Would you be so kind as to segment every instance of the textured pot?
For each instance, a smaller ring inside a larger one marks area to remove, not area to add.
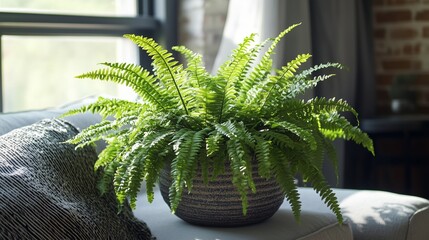
[[[204,184],[201,174],[197,174],[194,178],[192,192],[190,193],[184,191],[182,197],[181,201],[175,213],[181,219],[192,224],[210,226],[227,227],[240,226],[258,223],[271,217],[278,210],[284,199],[284,195],[274,179],[269,180],[259,177],[256,166],[254,168],[253,177],[257,191],[254,195],[251,191],[248,195],[248,204],[247,215],[243,217],[242,204],[239,193],[233,185],[231,181],[232,175],[227,166],[225,169],[225,173],[221,175],[215,180],[208,183],[208,185]],[[170,170],[168,166],[161,172],[160,179],[160,187],[161,193],[165,201],[169,206],[169,188],[171,184]]]

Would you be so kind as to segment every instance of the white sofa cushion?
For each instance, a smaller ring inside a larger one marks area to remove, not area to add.
[[[134,216],[146,222],[154,235],[160,240],[168,239],[183,240],[215,240],[219,239],[224,240],[279,240],[298,239],[305,240],[328,239],[340,239],[342,240],[353,239],[351,229],[347,223],[339,225],[334,214],[329,211],[320,211],[320,209],[306,208],[310,199],[306,198],[307,192],[303,193],[303,210],[300,223],[296,222],[290,208],[289,204],[285,201],[278,211],[273,217],[262,223],[241,227],[227,228],[207,227],[192,225],[171,214],[167,205],[163,200],[157,188],[153,204],[148,203],[144,191],[138,196],[137,208],[134,212]],[[324,204],[320,202],[319,206]]]
[[[429,201],[419,197],[380,191],[341,189],[334,189],[339,201],[344,217],[348,220],[353,232],[353,239],[358,240],[384,240],[422,240],[429,239]],[[303,199],[303,211],[314,211],[327,212],[330,210],[320,202],[320,198],[312,189],[306,188],[301,188],[300,193]]]

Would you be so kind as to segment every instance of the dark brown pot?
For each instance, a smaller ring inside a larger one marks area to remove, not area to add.
[[[253,177],[256,187],[257,193],[248,192],[248,204],[247,215],[243,217],[242,204],[239,193],[232,183],[232,175],[228,167],[225,168],[225,174],[219,175],[216,180],[209,182],[208,186],[204,183],[200,173],[194,178],[192,192],[188,194],[185,190],[175,214],[185,221],[193,224],[209,226],[226,227],[240,226],[258,223],[271,217],[278,210],[284,199],[284,195],[274,179],[267,180],[258,176],[256,164],[253,173]],[[171,184],[170,168],[166,166],[161,173],[160,178],[160,187],[161,193],[165,201],[169,206],[169,188]]]

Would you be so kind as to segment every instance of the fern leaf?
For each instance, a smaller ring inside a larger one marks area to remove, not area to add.
[[[196,163],[196,159],[199,153],[202,144],[208,129],[204,129],[200,131],[196,132],[191,130],[182,129],[174,136],[173,141],[173,148],[177,156],[173,159],[171,169],[174,169],[171,174],[172,174],[172,184],[170,188],[170,207],[173,212],[176,210],[181,198],[184,187],[188,187],[189,191],[192,185],[192,181],[191,177],[194,173],[191,171],[195,169]]]
[[[237,81],[244,75],[246,74],[246,69],[249,69],[249,65],[251,61],[252,57],[250,49],[251,45],[254,41],[256,34],[252,34],[245,38],[244,38],[243,42],[239,44],[238,48],[234,50],[233,54],[230,60],[221,65],[218,72],[218,76],[220,76],[223,87],[222,94],[222,99],[220,104],[219,117],[218,122],[222,122],[222,118],[227,106],[228,106],[230,101],[236,99],[238,89],[236,85]]]
[[[286,154],[278,149],[272,148],[270,162],[271,163],[274,175],[282,190],[291,206],[291,208],[296,220],[299,221],[300,217],[301,207],[301,203],[298,192],[297,187],[295,183],[294,174],[290,165],[289,164],[288,158]]]
[[[144,178],[146,182],[146,188],[147,198],[149,202],[152,202],[154,198],[154,188],[159,175],[160,175],[161,170],[164,166],[164,160],[170,156],[169,151],[169,144],[174,133],[175,132],[168,131],[166,132],[156,132],[150,141],[146,141],[145,145],[148,145],[148,150],[145,157],[144,166],[144,170],[146,174]]]
[[[282,69],[277,71],[276,75],[268,77],[266,81],[261,82],[261,86],[257,87],[261,89],[255,99],[256,100],[260,101],[261,105],[260,106],[259,111],[262,111],[267,104],[271,108],[275,109],[277,106],[273,105],[272,99],[278,99],[281,92],[276,90],[281,89],[288,89],[292,84],[291,79],[293,78],[294,74],[300,66],[302,64],[306,62],[311,56],[310,54],[300,54],[295,59],[288,62],[286,66],[282,67]],[[251,105],[256,103],[250,102],[250,106]]]
[[[276,38],[267,40],[273,40],[270,46],[263,56],[261,60],[253,69],[248,78],[246,82],[245,86],[249,86],[253,87],[256,86],[260,86],[262,81],[265,81],[272,70],[272,61],[271,57],[274,53],[274,51],[278,44],[282,39],[282,38],[296,27],[300,25],[302,23],[296,24],[289,27],[280,33]],[[253,102],[256,94],[248,94],[245,103]],[[249,89],[243,89],[247,92],[254,92],[256,88],[251,88]],[[266,43],[267,41],[263,42]]]
[[[338,63],[326,63],[324,64],[320,64],[312,67],[294,76],[292,80],[293,84],[287,89],[283,92],[283,96],[288,99],[292,99],[305,92],[305,90],[315,87],[318,83],[326,80],[336,75],[334,74],[330,74],[317,76],[313,77],[313,73],[322,69],[331,68],[343,69],[345,67]]]
[[[278,132],[271,130],[265,130],[267,131],[263,131],[259,132],[259,136],[260,136],[265,139],[274,142],[272,143],[276,145],[276,147],[279,147],[283,149],[289,149],[287,148],[294,149],[298,144],[286,134],[284,133]]]
[[[271,141],[268,141],[259,136],[255,136],[256,141],[255,150],[255,154],[256,160],[258,163],[258,172],[260,176],[265,178],[268,179],[272,177],[271,172],[271,165],[270,161],[271,155],[270,156],[272,146],[271,145]]]
[[[114,116],[118,117],[124,114],[133,113],[138,110],[142,108],[142,105],[135,102],[124,100],[100,97],[94,102],[83,106],[79,108],[70,110],[60,116],[60,118],[86,112],[99,113],[104,119],[110,116]]]
[[[236,138],[227,141],[227,150],[230,162],[230,166],[232,173],[232,183],[237,189],[240,195],[242,201],[242,205],[243,215],[247,214],[248,201],[247,196],[249,190],[255,193],[256,188],[252,178],[252,172],[251,161],[250,156],[241,142]]]
[[[127,34],[123,36],[129,39],[146,51],[149,56],[153,60],[152,64],[154,67],[154,73],[165,87],[167,87],[169,93],[172,94],[177,97],[180,109],[182,107],[186,114],[189,114],[182,91],[184,89],[180,89],[181,83],[184,79],[184,75],[182,71],[182,66],[173,58],[171,53],[164,49],[157,43],[153,39],[140,36],[136,36],[132,34]]]
[[[190,83],[189,85],[199,87],[203,87],[205,86],[209,83],[207,82],[209,74],[206,70],[203,63],[202,56],[193,52],[189,49],[183,46],[176,46],[172,49],[180,53],[186,58],[187,62],[187,66],[186,70],[188,73],[190,77],[189,79]]]
[[[335,194],[330,187],[319,169],[307,161],[302,161],[301,163],[305,169],[305,171],[302,171],[303,177],[307,179],[307,181],[311,183],[314,190],[319,194],[321,198],[324,202],[332,211],[336,216],[340,224],[343,222],[343,218],[336,195]]]
[[[309,144],[310,149],[314,150],[317,146],[316,140],[312,134],[311,129],[305,129],[293,123],[284,121],[282,122],[275,122],[267,121],[266,124],[269,125],[274,128],[279,128],[285,130],[294,134]]]
[[[347,140],[352,140],[358,144],[360,144],[364,147],[374,155],[374,150],[373,143],[366,133],[362,132],[357,126],[353,126],[345,117],[335,113],[320,115],[319,120],[320,118],[320,127],[319,131],[327,138],[331,140],[336,140],[334,139],[341,138]]]

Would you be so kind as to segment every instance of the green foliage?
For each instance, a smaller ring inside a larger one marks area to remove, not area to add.
[[[277,44],[289,32],[298,25],[293,25],[274,38],[255,44],[255,34],[248,35],[233,53],[230,59],[221,66],[214,77],[205,70],[201,56],[182,46],[172,48],[183,55],[187,62],[185,67],[174,59],[171,53],[164,49],[152,39],[133,35],[124,35],[143,49],[152,59],[153,73],[137,65],[121,63],[103,63],[107,68],[83,74],[78,77],[110,81],[129,86],[142,98],[135,102],[121,100],[101,98],[96,102],[67,113],[74,114],[88,111],[99,113],[103,116],[103,121],[86,129],[69,141],[81,147],[102,139],[109,144],[100,155],[94,168],[104,168],[104,176],[99,186],[105,189],[112,180],[118,200],[122,205],[128,196],[133,207],[141,184],[145,181],[149,201],[153,201],[153,189],[165,164],[171,165],[172,184],[169,193],[172,212],[177,209],[184,191],[192,192],[193,178],[200,166],[205,183],[212,180],[229,165],[232,173],[232,181],[242,199],[243,215],[247,210],[247,196],[256,191],[252,176],[252,163],[256,161],[260,177],[276,179],[292,208],[294,215],[299,219],[301,204],[294,178],[298,173],[315,189],[341,222],[342,216],[337,199],[321,172],[324,160],[327,155],[337,171],[337,159],[332,142],[337,139],[353,140],[374,154],[372,140],[356,126],[352,125],[341,113],[350,111],[357,120],[357,112],[343,100],[329,99],[316,97],[307,101],[300,100],[299,96],[306,90],[329,78],[334,74],[316,76],[317,70],[344,67],[337,63],[320,64],[301,71],[300,66],[310,58],[310,54],[301,54],[279,69],[273,69],[271,57]],[[263,46],[271,43],[259,62],[254,63]]]

